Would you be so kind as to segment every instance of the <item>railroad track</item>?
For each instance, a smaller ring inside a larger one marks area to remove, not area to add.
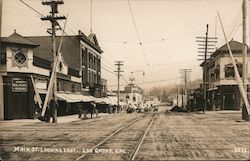
[[[88,158],[98,155],[100,158],[97,159],[104,159],[103,156],[106,155],[107,157],[107,154],[100,153],[95,153],[95,149],[112,149],[112,144],[116,144],[116,142],[121,142],[124,147],[124,145],[129,146],[129,149],[133,149],[130,153],[112,154],[108,154],[110,156],[115,155],[119,155],[120,158],[121,156],[123,160],[133,160],[135,159],[144,140],[150,128],[154,121],[156,113],[153,114],[145,115],[144,116],[132,121],[118,129],[112,133],[104,139],[91,148],[93,151],[93,153],[85,153],[80,156],[76,159],[76,161],[83,160],[92,160]],[[136,132],[142,133],[134,139],[128,139],[124,139],[124,135],[125,137],[127,136],[135,133]],[[140,120],[143,125],[144,126],[146,125],[146,129],[145,127],[142,128],[142,130],[137,129],[137,128],[136,124],[140,123]],[[145,121],[145,118],[150,118],[148,122]],[[132,129],[130,128],[134,126],[135,126],[133,130],[133,127]],[[113,159],[108,158],[112,161]]]

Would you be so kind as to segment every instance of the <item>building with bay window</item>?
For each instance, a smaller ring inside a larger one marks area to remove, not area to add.
[[[226,110],[239,110],[241,105],[241,98],[240,93],[237,82],[235,76],[234,68],[229,53],[227,45],[225,44],[214,52],[208,60],[207,63],[207,71],[205,71],[205,65],[204,61],[201,65],[203,69],[203,78],[205,77],[205,73],[207,73],[207,98],[208,110],[213,110],[217,109]],[[242,78],[242,43],[232,40],[229,43],[240,75]],[[248,47],[248,52],[247,61],[250,62],[250,50]],[[249,82],[246,83],[249,84]]]

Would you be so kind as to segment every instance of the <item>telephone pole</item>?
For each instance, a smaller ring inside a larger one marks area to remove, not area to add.
[[[243,20],[242,18],[243,25],[242,23],[243,29],[243,44],[242,48],[243,54],[243,71],[242,75],[244,88],[247,93],[247,62],[248,64],[247,59],[247,1],[245,0],[243,0],[242,9]]]
[[[2,29],[2,7],[3,3],[2,0],[0,0],[0,37],[2,37],[2,31],[1,33]]]
[[[247,49],[248,51],[247,42],[247,18],[249,13],[246,12],[248,12],[247,7],[247,0],[243,0],[242,7],[242,28],[243,26],[242,32],[243,36],[242,34],[243,41],[242,46],[242,51],[243,67],[242,79],[243,85],[244,90],[246,94],[246,98],[248,101],[248,86],[247,82],[248,64],[248,56]],[[250,121],[249,113],[248,112],[246,108],[247,107],[242,107],[242,119]],[[249,43],[250,41],[250,36],[249,38]],[[245,104],[244,104],[245,106],[247,105]]]
[[[117,70],[115,71],[113,71],[117,73],[118,83],[117,98],[117,102],[118,108],[119,110],[120,104],[119,105],[120,100],[119,102],[120,98],[120,77],[122,72],[125,72],[121,70],[121,66],[125,65],[123,63],[123,61],[115,61],[115,65],[117,66]],[[116,110],[118,113],[117,109]]]
[[[188,100],[187,93],[187,87],[188,83],[190,80],[190,75],[192,71],[192,69],[180,69],[181,79],[181,83],[184,84],[185,92],[185,102],[183,102],[183,103],[184,106],[183,106],[186,110],[187,104],[187,98]]]
[[[58,10],[58,5],[64,4],[65,3],[61,0],[52,0],[50,1],[43,1],[42,3],[43,5],[47,5],[51,7],[50,15],[41,18],[41,20],[46,21],[50,21],[51,23],[51,29],[48,29],[47,33],[51,34],[52,46],[52,52],[53,58],[52,67],[55,71],[51,70],[51,76],[54,71],[54,76],[52,88],[52,100],[55,102],[53,103],[57,103],[57,99],[55,95],[57,91],[57,81],[56,70],[55,65],[56,67],[57,62],[56,62],[58,54],[56,50],[56,30],[58,30],[61,28],[55,28],[60,25],[58,24],[57,20],[63,20],[67,18],[64,16],[57,16]],[[57,109],[56,107],[52,107],[51,112],[52,110],[53,118],[53,123],[56,123],[57,121]],[[49,101],[48,102],[49,104]]]
[[[216,39],[218,38],[214,37],[208,37],[208,30],[209,26],[207,23],[206,28],[206,36],[204,37],[195,37],[198,39],[195,41],[199,43],[198,46],[202,46],[203,47],[198,47],[199,50],[198,53],[202,53],[202,55],[197,55],[202,57],[203,58],[197,60],[202,60],[204,64],[203,71],[203,86],[204,90],[203,95],[204,101],[203,110],[203,114],[207,108],[207,88],[209,88],[209,80],[207,72],[208,74],[208,69],[207,64],[208,66],[207,60],[209,56],[213,53],[214,52],[210,50],[215,50],[215,43],[217,43]],[[209,53],[210,55],[208,55]]]

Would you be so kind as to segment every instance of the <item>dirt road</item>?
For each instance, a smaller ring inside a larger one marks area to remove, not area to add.
[[[135,113],[131,114],[112,115],[112,117],[106,117],[95,119],[59,124],[37,123],[10,125],[3,122],[0,127],[1,145],[1,158],[15,160],[75,160],[81,156],[87,154],[81,159],[88,160],[126,160],[129,158],[149,124],[150,120],[154,114],[150,113]],[[237,122],[241,115],[240,111],[221,111],[201,113],[177,113],[165,112],[167,107],[161,107],[156,114],[151,126],[134,160],[158,160],[217,160],[221,159],[240,160],[245,160],[249,159],[250,139],[250,122]],[[96,149],[91,149],[96,145],[101,142],[117,130],[134,121],[136,121],[120,131],[110,138]]]

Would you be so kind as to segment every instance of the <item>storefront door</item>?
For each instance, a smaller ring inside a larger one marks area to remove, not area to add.
[[[235,98],[233,93],[225,93],[224,96],[224,109],[227,110],[234,110],[235,108]]]

